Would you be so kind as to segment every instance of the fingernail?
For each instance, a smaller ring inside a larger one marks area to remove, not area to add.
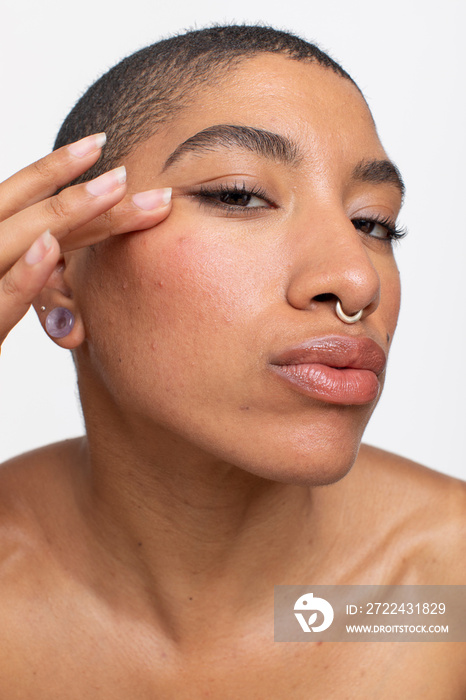
[[[25,260],[28,265],[32,266],[42,261],[51,247],[53,239],[51,235],[50,230],[46,230],[31,246],[26,253]]]
[[[113,170],[107,172],[86,184],[86,188],[89,193],[94,196],[101,196],[110,193],[118,188],[126,182],[126,171],[124,166],[121,166]]]
[[[68,146],[69,151],[74,157],[81,158],[104,146],[106,142],[106,135],[103,131],[102,133],[94,134],[86,137]]]
[[[155,189],[137,193],[132,198],[133,203],[139,208],[143,210],[152,210],[166,205],[170,202],[172,193],[172,188],[163,188],[159,189]]]

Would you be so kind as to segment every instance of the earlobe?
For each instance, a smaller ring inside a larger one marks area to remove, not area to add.
[[[34,302],[34,307],[42,326],[49,337],[58,345],[66,349],[73,349],[79,346],[85,339],[85,329],[79,311],[76,307],[71,290],[64,280],[65,261],[61,258],[45,286]]]

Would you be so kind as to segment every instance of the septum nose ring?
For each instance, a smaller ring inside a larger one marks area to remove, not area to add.
[[[336,313],[339,319],[348,324],[351,324],[355,323],[361,319],[363,312],[363,308],[351,316],[345,314],[342,308],[339,298],[336,303]]]

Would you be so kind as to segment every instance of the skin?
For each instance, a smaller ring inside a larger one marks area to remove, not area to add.
[[[466,486],[394,455],[358,444],[376,401],[359,406],[340,406],[300,394],[271,375],[269,358],[288,347],[322,335],[361,335],[375,340],[387,353],[396,325],[401,290],[391,244],[356,230],[352,219],[374,216],[397,218],[401,196],[392,183],[352,182],[350,173],[361,160],[386,158],[364,101],[354,86],[329,70],[265,54],[242,64],[213,87],[203,89],[195,103],[163,132],[146,141],[127,157],[128,184],[112,194],[120,203],[107,200],[84,221],[83,186],[68,190],[69,208],[51,207],[63,215],[61,227],[52,221],[58,239],[74,215],[72,233],[62,238],[63,260],[55,243],[23,304],[37,294],[35,305],[43,323],[42,307],[67,306],[77,317],[73,331],[57,344],[75,351],[88,436],[18,457],[2,469],[0,616],[4,637],[0,676],[7,697],[36,698],[328,698],[465,698],[464,644],[273,644],[273,586],[280,584],[464,584]],[[165,160],[187,138],[215,124],[243,124],[283,134],[298,144],[302,158],[292,166],[236,148],[188,154],[164,171]],[[199,203],[199,185],[237,182],[261,186],[273,204],[253,199],[251,215]],[[131,193],[172,186],[173,204],[142,215],[131,203]],[[25,232],[32,226],[30,173],[18,174],[24,196],[10,210],[22,209]],[[350,327],[335,316],[336,296],[349,314],[364,308],[362,320]],[[3,269],[21,281],[21,269],[10,265],[35,237],[29,232]],[[58,156],[48,164],[69,182],[74,161]],[[36,197],[46,212],[51,210],[44,173]],[[97,154],[80,163],[84,172]],[[75,248],[98,240],[98,246]]]

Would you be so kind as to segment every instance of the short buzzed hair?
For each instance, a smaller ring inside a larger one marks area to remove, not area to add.
[[[159,127],[169,122],[194,99],[199,88],[219,78],[222,73],[246,59],[261,53],[278,53],[295,60],[318,64],[353,82],[352,78],[341,66],[315,45],[290,33],[263,26],[232,25],[211,27],[168,38],[145,48],[124,59],[95,82],[80,99],[66,118],[56,138],[55,149],[75,141],[89,134],[106,131],[108,144],[98,162],[75,182],[88,180],[120,164],[123,158],[139,144],[157,132]]]

